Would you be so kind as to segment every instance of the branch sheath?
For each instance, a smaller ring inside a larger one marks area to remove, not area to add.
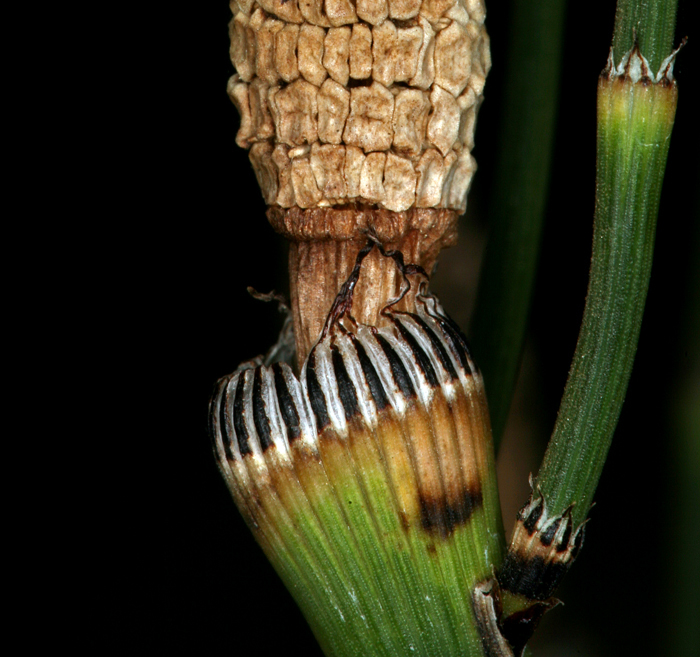
[[[636,45],[616,68],[611,57],[598,85],[598,173],[592,259],[588,292],[580,334],[554,431],[537,479],[550,515],[560,514],[573,503],[572,517],[575,525],[583,521],[587,514],[603,467],[626,392],[636,350],[649,281],[659,200],[677,100],[677,87],[672,78],[672,63],[667,63],[656,77],[651,74],[647,63]]]
[[[536,271],[548,184],[560,73],[560,55],[565,11],[563,0],[545,0],[535,3],[524,0],[515,0],[506,74],[506,88],[496,175],[489,210],[490,232],[470,334],[475,356],[484,374],[491,414],[494,439],[497,448],[504,431],[520,363]]]

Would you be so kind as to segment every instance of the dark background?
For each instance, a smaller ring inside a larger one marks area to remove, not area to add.
[[[117,433],[109,455],[120,464],[114,476],[117,504],[108,540],[96,553],[114,574],[116,610],[108,616],[112,631],[138,652],[225,655],[320,654],[304,620],[248,532],[217,472],[206,431],[206,407],[215,380],[270,346],[282,322],[274,307],[249,298],[245,286],[285,291],[286,246],[266,223],[263,203],[245,152],[233,143],[239,119],[224,90],[233,70],[228,58],[228,4],[224,0],[170,8],[148,22],[135,15],[133,37],[117,44],[129,55],[131,70],[112,91],[123,99],[101,128],[115,138],[105,148],[129,152],[128,166],[108,164],[107,231],[95,233],[93,284],[100,288],[93,322],[103,330],[93,356],[116,373],[120,384],[107,397],[88,379]],[[558,595],[567,603],[547,616],[533,645],[538,655],[691,655],[669,649],[684,582],[698,575],[676,567],[678,551],[699,545],[698,528],[680,513],[682,446],[673,422],[674,404],[687,390],[698,355],[698,338],[690,331],[692,312],[698,313],[698,237],[697,112],[698,60],[693,39],[675,66],[681,96],[658,226],[656,257],[638,356],[623,413],[597,495],[584,550]],[[521,466],[514,486],[522,488],[528,470],[535,469],[553,422],[575,344],[586,291],[594,199],[596,78],[605,63],[613,26],[614,2],[570,3],[550,200],[518,410],[504,447]],[[475,155],[479,164],[462,233],[470,254],[485,232],[509,11],[506,3],[491,4],[488,20],[494,62],[478,124]],[[459,271],[474,271],[455,248],[436,275],[435,288],[445,291],[446,309],[465,322],[460,286],[468,299],[474,280],[460,280]],[[678,36],[691,32],[685,0],[681,2]]]

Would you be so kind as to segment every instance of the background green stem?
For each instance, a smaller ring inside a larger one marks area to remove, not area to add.
[[[524,0],[515,0],[512,5],[512,16],[497,167],[489,209],[489,237],[482,269],[476,303],[469,334],[476,360],[483,372],[489,403],[495,445],[497,450],[504,431],[521,359],[537,266],[549,178],[561,66],[561,47],[565,13],[563,0],[545,0],[535,3]]]

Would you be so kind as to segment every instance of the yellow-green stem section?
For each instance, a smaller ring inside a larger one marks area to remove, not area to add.
[[[376,442],[368,432],[358,430],[353,440],[328,442],[322,449],[323,464],[314,458],[300,459],[294,470],[271,469],[273,487],[256,491],[258,511],[250,525],[277,570],[299,604],[327,656],[358,657],[365,655],[443,657],[476,657],[485,654],[471,607],[471,591],[477,582],[490,576],[494,565],[500,562],[501,541],[492,508],[478,508],[466,524],[456,527],[448,537],[427,533],[411,510],[398,502],[395,484],[387,475],[386,463],[400,458],[394,443],[403,441],[398,435],[387,435]],[[400,427],[391,426],[390,434]]]

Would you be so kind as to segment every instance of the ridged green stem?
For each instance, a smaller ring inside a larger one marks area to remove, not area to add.
[[[647,78],[635,83],[629,77],[604,74],[599,82],[598,105],[597,188],[592,259],[588,292],[580,334],[556,423],[537,481],[545,497],[550,515],[559,514],[573,502],[573,519],[577,524],[586,518],[609,448],[625,395],[636,351],[650,275],[659,199],[675,112],[677,93],[675,83],[664,81],[653,83]],[[654,57],[664,59],[670,52],[656,51]]]
[[[615,21],[615,26],[612,44],[616,63],[619,63],[622,56],[632,48],[636,38],[641,51],[649,62],[652,70],[656,72],[664,58],[669,55],[673,47],[673,42],[676,18],[677,0],[618,0]]]
[[[497,170],[489,210],[490,233],[470,333],[470,338],[476,359],[483,371],[489,403],[496,450],[504,431],[520,364],[536,271],[549,177],[561,64],[561,51],[565,4],[563,0],[545,0],[535,3],[524,0],[514,0],[513,13],[506,73],[504,111],[501,123]]]

